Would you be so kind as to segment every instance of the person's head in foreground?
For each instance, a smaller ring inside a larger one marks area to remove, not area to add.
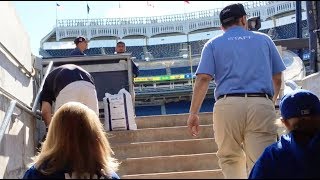
[[[254,166],[250,174],[249,179],[280,178],[320,178],[319,167],[320,158],[319,154],[320,148],[320,105],[319,98],[311,92],[307,90],[299,89],[285,95],[280,102],[280,110],[282,118],[281,120],[289,132],[286,134],[282,135],[278,142],[271,145],[266,148]]]
[[[117,161],[111,157],[113,153],[106,136],[103,126],[95,112],[83,104],[76,102],[68,102],[59,108],[54,115],[49,127],[47,138],[43,144],[40,154],[35,159],[34,167],[44,175],[48,175],[62,171],[67,173],[71,176],[76,176],[76,178],[83,178],[84,175],[91,178],[97,177],[107,177],[111,178],[115,173],[117,171],[118,165]]]
[[[279,105],[282,118],[281,119],[282,123],[287,127],[288,131],[294,131],[309,134],[311,135],[319,131],[320,127],[320,102],[318,97],[310,91],[302,89],[299,89],[285,95],[281,100]]]

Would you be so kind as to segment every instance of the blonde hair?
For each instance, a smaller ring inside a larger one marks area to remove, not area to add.
[[[59,108],[56,113],[55,113],[49,126],[49,130],[45,141],[42,146],[41,152],[33,159],[35,159],[34,163],[36,168],[43,174],[48,175],[66,168],[71,171],[80,174],[89,173],[91,177],[95,174],[100,173],[103,175],[109,175],[113,172],[117,171],[119,163],[112,157],[113,153],[106,136],[103,126],[95,112],[83,104],[76,102],[68,102]]]

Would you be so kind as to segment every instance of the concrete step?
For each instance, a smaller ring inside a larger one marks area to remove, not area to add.
[[[141,174],[129,175],[125,175],[120,178],[125,179],[223,179],[224,177],[220,168],[215,170],[209,170],[191,171],[175,172],[161,173]]]
[[[180,172],[183,171],[206,170],[210,170],[219,169],[218,160],[216,153],[205,153],[201,154],[178,155],[168,156],[145,157],[141,158],[129,158],[122,161],[118,174],[121,175],[144,174],[153,173]]]
[[[136,122],[138,129],[149,128],[169,127],[178,126],[187,126],[187,121],[189,114],[181,114],[177,115],[163,115],[155,116],[149,117],[151,116],[136,117]],[[205,125],[212,124],[213,122],[213,117],[212,113],[200,113],[199,116],[201,125]]]
[[[196,139],[180,140],[166,141],[144,142],[134,143],[126,144],[128,143],[122,144],[111,144],[111,147],[115,153],[115,157],[121,160],[127,158],[133,158],[146,157],[159,156],[182,155],[192,154],[209,153],[213,153],[217,151],[217,146],[213,138],[204,138],[202,139]]]
[[[143,142],[162,141],[177,140],[190,139],[209,138],[213,138],[214,136],[213,130],[213,126],[212,124],[210,125],[200,125],[200,134],[196,137],[194,137],[189,134],[187,126],[166,127],[158,128],[148,128],[129,131],[114,131],[108,132],[108,137],[109,141],[111,144],[122,143]]]

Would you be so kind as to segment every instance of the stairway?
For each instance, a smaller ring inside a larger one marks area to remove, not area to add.
[[[218,160],[216,155],[217,147],[214,141],[212,123],[212,113],[202,113],[200,116],[201,132],[198,137],[192,137],[188,132],[186,125],[188,114],[140,117],[136,118],[138,130],[132,131],[116,131],[108,132],[109,141],[117,159],[122,163],[119,168],[118,175],[123,179],[203,179],[224,178],[218,164]]]

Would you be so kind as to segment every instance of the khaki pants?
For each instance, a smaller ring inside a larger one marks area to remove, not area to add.
[[[92,83],[85,81],[77,81],[69,84],[60,91],[56,99],[54,112],[55,112],[64,104],[71,101],[81,102],[83,104],[87,106],[91,109],[96,112],[99,117],[99,111],[97,95],[95,87]]]
[[[215,140],[218,146],[218,150],[217,155],[219,159],[219,164],[226,179],[236,178],[237,179],[241,178],[246,179],[256,161],[267,146],[277,141],[277,128],[275,124],[276,114],[274,106],[271,100],[263,97],[224,97],[217,101],[214,106],[213,116],[214,120],[213,123]]]

